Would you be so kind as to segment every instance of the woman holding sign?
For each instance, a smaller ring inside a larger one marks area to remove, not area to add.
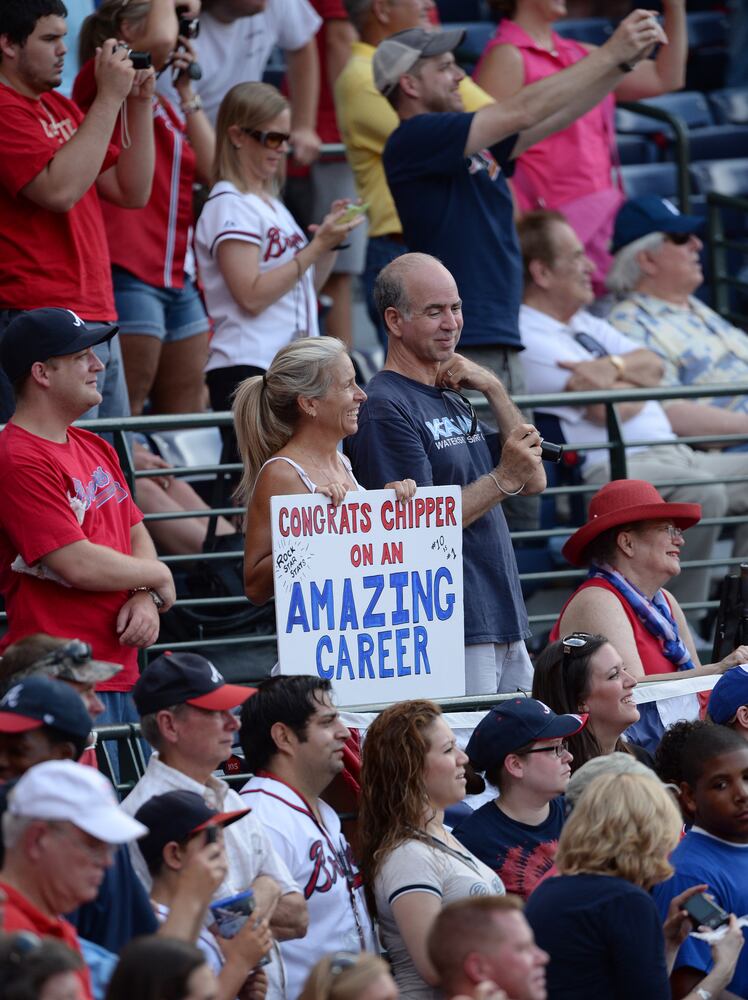
[[[496,873],[471,854],[444,826],[444,810],[465,798],[467,756],[458,746],[436,703],[424,700],[401,701],[382,712],[368,728],[364,745],[359,815],[360,865],[370,907],[378,916],[382,943],[387,951],[402,997],[432,1000],[442,995],[436,988],[437,974],[429,959],[426,944],[431,925],[444,904],[472,895],[504,894],[504,886]]]
[[[359,407],[367,396],[356,383],[354,367],[342,342],[334,338],[323,337],[292,342],[277,353],[266,373],[245,379],[236,390],[233,405],[235,431],[244,468],[236,497],[248,506],[244,562],[245,593],[254,604],[262,604],[274,596],[270,508],[271,496],[310,493],[322,494],[339,506],[349,491],[360,489],[347,459],[338,449],[342,439],[357,432]],[[410,499],[415,492],[416,483],[409,479],[385,485],[396,491],[398,501]]]

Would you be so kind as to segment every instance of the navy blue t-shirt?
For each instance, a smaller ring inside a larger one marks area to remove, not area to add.
[[[559,796],[550,802],[549,815],[545,821],[535,826],[523,823],[508,816],[492,801],[486,803],[464,819],[453,829],[453,833],[464,846],[499,875],[507,891],[527,899],[536,886],[553,868],[558,841],[565,819],[564,796]]]
[[[547,973],[548,1000],[666,1000],[670,995],[661,918],[652,897],[641,888],[618,877],[588,874],[558,876],[546,879],[532,893],[526,905],[525,914],[534,932],[537,944],[549,953],[551,958]]]
[[[379,489],[389,482],[411,477],[420,486],[468,485],[494,468],[494,464],[482,430],[470,437],[470,419],[458,398],[390,371],[383,371],[374,376],[367,386],[368,399],[361,408],[357,435],[346,439],[345,449],[351,460],[356,478],[368,489]],[[501,505],[498,505],[463,530],[463,577],[465,600],[464,615],[466,645],[515,642],[530,635],[513,548]]]
[[[521,349],[518,320],[522,294],[522,261],[513,217],[514,207],[504,174],[512,172],[511,153],[516,143],[516,134],[467,158],[464,151],[473,115],[469,113],[428,113],[403,121],[390,137],[382,154],[387,179],[403,228],[405,242],[411,250],[429,253],[439,258],[454,276],[463,304],[464,327],[461,338],[463,346],[499,344]]]

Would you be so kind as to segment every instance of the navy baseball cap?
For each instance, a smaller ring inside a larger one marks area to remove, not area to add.
[[[673,202],[655,195],[647,195],[625,201],[617,214],[611,248],[614,254],[627,245],[651,233],[658,232],[688,234],[701,231],[705,222],[701,217],[681,214]]]
[[[201,655],[188,652],[173,652],[168,651],[155,659],[147,666],[131,692],[140,716],[148,715],[170,706],[185,703],[208,710],[230,710],[240,705],[256,692],[256,688],[228,684],[212,663]]]
[[[725,724],[734,718],[739,708],[744,705],[748,705],[748,664],[741,664],[728,670],[721,676],[711,692],[707,711],[714,723]]]
[[[199,794],[185,790],[176,790],[152,797],[145,802],[134,815],[135,819],[147,827],[149,832],[137,842],[147,864],[160,860],[165,845],[173,841],[180,843],[209,826],[215,825],[225,827],[242,818],[250,812],[249,808],[225,812],[220,812],[208,806]]]
[[[7,327],[0,346],[0,364],[12,384],[28,373],[35,362],[76,353],[111,339],[118,332],[118,326],[109,324],[88,325],[74,312],[68,309],[47,307],[23,312],[14,318]]]
[[[471,764],[476,771],[484,771],[493,766],[498,766],[508,754],[533,742],[568,737],[580,731],[586,724],[588,716],[572,714],[556,715],[548,706],[536,699],[518,697],[501,703],[491,708],[475,729],[465,749]]]
[[[37,675],[26,677],[12,685],[0,700],[0,733],[19,733],[37,729],[47,725],[80,739],[85,739],[93,728],[93,722],[80,696],[69,686],[60,681]]]

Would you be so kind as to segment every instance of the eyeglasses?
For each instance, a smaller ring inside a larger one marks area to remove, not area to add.
[[[557,758],[561,758],[564,754],[568,753],[568,740],[562,740],[559,744],[555,744],[550,746],[535,748],[523,751],[519,755],[521,756],[538,753],[553,753]]]
[[[442,396],[456,397],[454,401],[460,410],[466,410],[471,422],[468,434],[471,438],[477,433],[478,425],[478,416],[469,398],[457,390],[449,388],[442,388]]]
[[[665,237],[667,241],[680,246],[687,244],[691,239],[694,234],[690,233],[666,233]]]
[[[660,530],[667,532],[671,540],[681,540],[684,536],[683,530],[679,527],[672,524],[668,524],[661,526]]]
[[[347,951],[339,951],[334,953],[330,957],[330,973],[333,977],[338,975],[342,972],[356,965],[360,957],[360,953],[356,953]]]
[[[266,148],[273,150],[279,149],[290,140],[290,134],[276,131],[262,131],[245,128],[241,128],[244,132],[257,141]]]
[[[81,832],[72,824],[65,826],[59,821],[48,820],[47,825],[49,830],[59,835],[80,851],[95,860],[110,863],[115,851],[115,846],[93,837],[89,840],[85,840],[85,833],[81,836]]]

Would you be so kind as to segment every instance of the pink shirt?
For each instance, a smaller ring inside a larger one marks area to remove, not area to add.
[[[614,187],[611,174],[611,141],[613,134],[614,97],[610,95],[594,108],[565,129],[536,144],[517,160],[512,186],[520,209],[524,211],[538,207],[559,208],[569,201],[597,191]],[[554,52],[541,47],[520,27],[510,20],[503,19],[476,67],[476,75],[487,52],[497,45],[510,44],[518,47],[523,59],[526,85],[547,77],[576,63],[588,54],[582,43],[553,34]]]

